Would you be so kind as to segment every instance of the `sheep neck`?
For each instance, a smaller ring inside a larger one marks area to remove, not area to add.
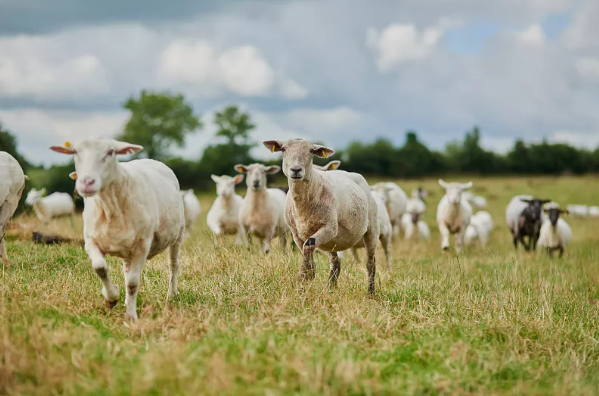
[[[222,195],[220,196],[221,204],[221,209],[226,213],[227,213],[231,210],[233,206],[234,194],[232,195]]]
[[[255,190],[249,188],[246,194],[246,198],[250,204],[250,206],[254,208],[263,207],[268,196],[266,188],[262,188]]]
[[[289,186],[289,194],[291,194],[291,199],[293,200],[295,209],[301,211],[305,208],[308,213],[312,213],[311,202],[318,199],[320,195],[316,189],[319,184],[324,183],[322,175],[312,172],[309,178],[305,178],[300,181],[296,181],[288,180]]]
[[[460,215],[461,211],[461,202],[457,204],[454,204],[450,203],[449,206],[446,216],[446,222],[453,223],[454,220]]]
[[[38,218],[41,217],[45,217],[44,205],[43,204],[41,198],[40,200],[35,202],[32,206]]]
[[[126,192],[130,190],[129,183],[130,179],[125,169],[121,166],[117,165],[114,177],[108,185],[103,186],[99,192],[91,198],[99,210],[98,215],[107,219],[108,220],[116,220],[123,219],[131,206],[130,194]]]

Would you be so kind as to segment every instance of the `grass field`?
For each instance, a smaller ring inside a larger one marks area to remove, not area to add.
[[[83,249],[77,246],[39,246],[10,234],[8,248],[12,263],[1,270],[0,394],[19,395],[383,395],[400,394],[449,395],[599,395],[599,219],[568,219],[575,235],[562,260],[514,251],[505,223],[504,209],[512,195],[530,193],[562,203],[599,203],[599,180],[591,178],[476,179],[474,192],[486,196],[497,226],[487,249],[469,247],[461,256],[442,252],[434,217],[441,190],[432,179],[423,183],[432,193],[426,218],[434,235],[430,244],[395,241],[392,274],[387,271],[379,250],[375,299],[368,298],[365,263],[343,262],[337,290],[328,293],[328,262],[317,254],[317,278],[304,292],[298,288],[299,253],[282,252],[277,242],[267,258],[257,248],[250,252],[235,246],[233,237],[226,246],[215,249],[204,222],[213,196],[202,197],[203,212],[197,231],[184,243],[178,297],[172,306],[166,306],[167,278],[166,254],[147,263],[138,300],[139,322],[125,322],[123,277],[120,262],[111,258],[110,274],[121,290],[121,302],[112,310],[105,309],[100,284]],[[76,236],[68,221],[59,220],[48,228]],[[399,182],[409,192],[416,182]],[[14,222],[36,222],[25,217]]]

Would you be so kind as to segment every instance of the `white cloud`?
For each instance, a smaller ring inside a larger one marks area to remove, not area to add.
[[[422,60],[428,57],[438,44],[446,29],[454,24],[446,20],[442,20],[438,25],[427,28],[420,32],[413,24],[403,24],[395,23],[390,25],[379,33],[376,29],[372,28],[367,30],[367,46],[373,49],[377,52],[377,65],[379,70],[383,72],[387,71],[398,65],[406,62]]]
[[[576,61],[576,69],[582,78],[594,81],[599,81],[599,57],[582,57]]]
[[[295,81],[290,79],[288,80],[284,80],[281,85],[280,90],[281,94],[286,98],[293,99],[301,99],[305,98],[308,94],[308,90],[304,87]]]
[[[541,44],[545,43],[546,39],[543,27],[537,23],[532,25],[527,29],[517,33],[517,38],[522,42],[528,44]]]
[[[354,128],[363,121],[363,116],[358,112],[352,109],[345,107],[337,107],[330,109],[299,109],[293,110],[281,116],[282,120],[294,128],[300,130],[313,136],[318,136],[321,140],[324,135],[329,135],[336,132],[341,132],[350,128]]]
[[[572,145],[578,147],[587,149],[592,148],[599,146],[599,128],[594,131],[589,131],[583,132],[577,131],[577,132],[566,130],[561,130],[557,131],[553,134],[549,140],[556,143],[564,143]]]
[[[228,89],[244,96],[261,96],[269,93],[273,85],[274,78],[272,69],[269,64],[265,61],[258,50],[251,46],[244,46],[226,51],[219,58],[217,62],[220,70],[220,74],[224,82]]]

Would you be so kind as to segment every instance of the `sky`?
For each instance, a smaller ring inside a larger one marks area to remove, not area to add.
[[[250,113],[257,126],[252,138],[257,141],[298,137],[320,141],[339,150],[354,140],[371,141],[382,136],[402,145],[406,130],[416,130],[421,140],[438,150],[476,125],[482,129],[484,147],[501,153],[509,150],[515,139],[560,141],[591,148],[599,145],[599,23],[599,0],[514,0],[492,1],[470,0],[218,0],[151,0],[107,1],[55,0],[1,0],[0,5],[0,122],[18,137],[20,151],[34,163],[62,163],[65,159],[48,150],[48,146],[87,137],[113,136],[123,129],[128,114],[121,108],[126,98],[144,89],[183,92],[207,126],[176,153],[189,158],[198,158],[206,145],[214,141],[213,112],[228,104],[238,104]],[[257,146],[255,155],[268,156],[267,150]]]

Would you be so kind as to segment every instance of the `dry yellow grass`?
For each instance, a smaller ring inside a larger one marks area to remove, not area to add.
[[[8,245],[11,264],[2,268],[0,338],[0,393],[12,395],[165,395],[169,394],[243,395],[359,395],[413,394],[472,395],[597,395],[599,391],[599,271],[597,267],[599,219],[569,219],[575,236],[562,261],[514,251],[503,215],[508,200],[515,194],[532,193],[563,203],[599,203],[599,187],[596,179],[536,179],[475,179],[475,192],[486,195],[497,226],[487,249],[470,248],[461,256],[441,252],[434,216],[441,191],[432,180],[423,183],[434,195],[429,198],[427,218],[434,236],[430,244],[395,242],[392,274],[379,264],[375,299],[367,298],[365,263],[343,262],[338,288],[328,293],[328,262],[317,254],[317,279],[303,292],[298,286],[299,254],[281,251],[276,240],[269,256],[235,246],[232,237],[224,247],[215,249],[205,226],[205,216],[213,197],[202,197],[203,213],[198,229],[184,244],[178,297],[172,306],[166,306],[167,276],[166,256],[162,255],[146,264],[138,301],[140,320],[136,323],[125,323],[121,263],[111,258],[110,275],[121,287],[122,302],[110,312],[104,307],[100,284],[83,250],[77,246],[42,246],[16,237],[29,235],[13,228]],[[80,221],[72,231],[68,220],[59,220],[46,230],[75,238],[81,231]],[[402,181],[401,185],[408,192],[418,183]],[[25,217],[14,221],[35,225],[37,220]]]

